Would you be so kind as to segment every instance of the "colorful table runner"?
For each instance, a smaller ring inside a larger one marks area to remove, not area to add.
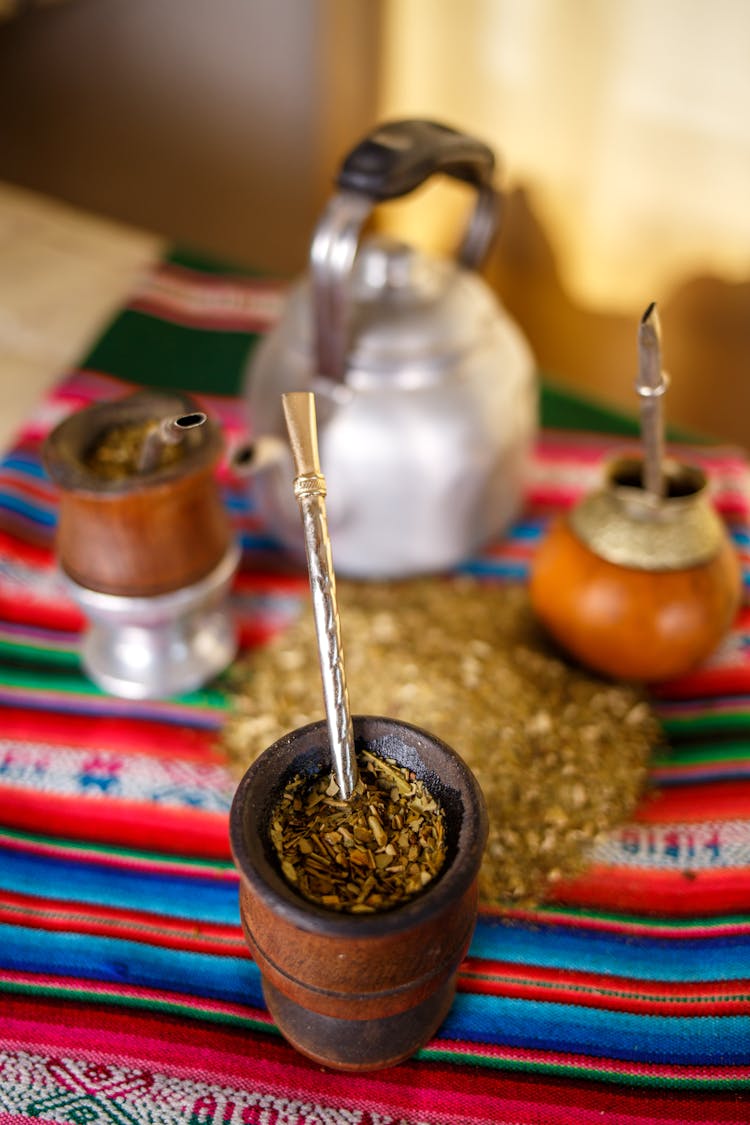
[[[218,684],[181,698],[135,703],[106,696],[80,673],[76,651],[82,620],[56,578],[52,550],[57,497],[40,464],[40,446],[48,430],[68,412],[145,382],[192,389],[224,426],[230,450],[245,434],[239,379],[254,341],[277,317],[285,287],[177,254],[155,267],[79,368],[65,375],[27,421],[0,467],[0,1122],[191,1123],[195,1125],[493,1125],[503,1122],[745,1122],[750,1113],[750,615],[745,607],[720,651],[698,672],[661,688],[653,699],[669,742],[653,759],[650,789],[632,820],[596,847],[588,870],[535,911],[482,911],[453,1008],[434,1040],[415,1059],[381,1073],[343,1078],[302,1058],[279,1037],[264,1008],[257,969],[245,949],[238,918],[237,880],[228,851],[227,816],[235,784],[218,748],[217,734],[230,702]],[[462,568],[494,582],[522,581],[547,520],[597,482],[603,457],[631,443],[632,424],[547,387],[526,510],[510,531]],[[247,487],[223,464],[220,481],[244,556],[232,595],[244,645],[260,644],[297,614],[307,593],[306,577],[286,567],[260,520]],[[705,466],[748,573],[750,569],[750,479],[744,457],[730,449],[702,446],[675,451]]]

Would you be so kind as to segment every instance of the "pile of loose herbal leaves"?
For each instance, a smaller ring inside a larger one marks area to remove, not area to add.
[[[489,838],[480,876],[480,895],[486,903],[530,906],[540,901],[551,882],[579,873],[595,840],[628,818],[643,791],[651,750],[661,737],[660,727],[643,692],[634,686],[604,680],[568,661],[546,638],[531,609],[524,587],[490,586],[474,580],[434,578],[388,583],[338,583],[338,592],[349,697],[353,713],[387,716],[420,725],[452,746],[471,767],[484,792],[489,814]],[[324,716],[313,617],[305,610],[283,634],[235,665],[229,682],[234,704],[221,738],[232,762],[243,773],[256,756],[284,733]]]

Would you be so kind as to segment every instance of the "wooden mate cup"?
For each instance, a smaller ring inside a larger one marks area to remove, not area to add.
[[[487,816],[482,793],[471,771],[457,754],[438,739],[419,728],[389,718],[353,716],[353,730],[357,751],[365,749],[412,769],[444,808],[448,852],[441,872],[422,892],[392,910],[371,914],[343,914],[305,900],[283,877],[269,837],[269,818],[288,780],[300,776],[312,778],[330,768],[330,745],[325,721],[298,728],[267,749],[246,772],[235,795],[230,818],[231,847],[240,876],[240,908],[246,941],[260,969],[266,1003],[281,1032],[302,1053],[327,1066],[341,1070],[364,1071],[390,1066],[410,1056],[430,1039],[446,1015],[454,998],[458,968],[468,949],[476,919],[478,874],[487,835]]]
[[[48,437],[43,451],[45,467],[60,491],[56,553],[69,589],[89,621],[82,645],[83,664],[93,680],[112,693],[134,698],[175,694],[195,688],[224,667],[236,652],[235,630],[223,602],[240,557],[214,476],[222,445],[220,429],[183,393],[147,390],[82,409],[62,421]],[[111,435],[143,429],[135,466],[121,472],[105,473],[95,454]],[[162,456],[169,445],[176,445],[175,456]]]

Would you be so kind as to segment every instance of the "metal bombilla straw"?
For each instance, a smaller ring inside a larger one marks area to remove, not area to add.
[[[351,799],[358,782],[358,772],[354,747],[354,739],[346,684],[333,568],[325,505],[326,483],[320,468],[314,394],[305,392],[292,392],[281,395],[296,471],[294,487],[302,518],[325,707],[334,771],[341,798],[345,801]]]
[[[665,488],[663,461],[664,455],[664,431],[661,400],[668,386],[668,378],[662,370],[660,324],[655,302],[651,302],[644,313],[639,326],[638,339],[639,367],[636,390],[641,399],[640,418],[642,439],[644,448],[644,472],[643,485],[653,502],[658,503],[664,498]]]
[[[148,435],[143,442],[138,463],[138,471],[142,473],[149,473],[158,467],[162,449],[165,445],[175,445],[182,441],[187,431],[203,425],[207,422],[207,415],[202,412],[194,412],[163,419]]]

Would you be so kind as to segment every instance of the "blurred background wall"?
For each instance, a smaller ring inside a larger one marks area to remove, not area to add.
[[[508,201],[501,235],[485,270],[489,278],[526,331],[545,372],[608,401],[633,408],[637,320],[651,299],[660,303],[666,366],[672,377],[669,420],[750,447],[750,130],[750,6],[743,0],[430,0],[40,0],[0,0],[0,164],[1,178],[273,273],[289,275],[304,267],[311,233],[340,157],[378,120],[392,116],[431,116],[473,132],[494,146],[501,160]],[[435,183],[409,203],[381,209],[380,223],[428,246],[445,250],[456,235],[468,205],[465,190]]]
[[[304,266],[311,231],[329,187],[333,167],[351,141],[370,124],[376,111],[380,23],[378,3],[343,0],[64,0],[14,5],[7,0],[9,16],[0,26],[0,177],[218,254],[285,275]]]

